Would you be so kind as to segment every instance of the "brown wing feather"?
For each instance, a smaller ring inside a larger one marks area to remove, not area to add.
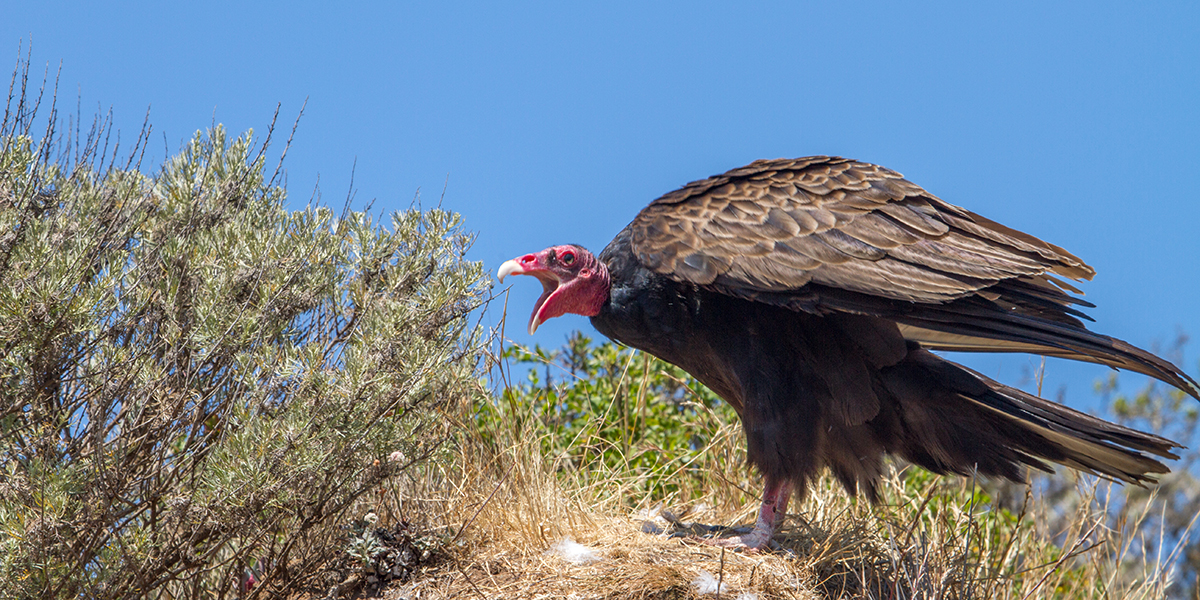
[[[894,172],[878,166],[830,156],[798,159],[765,160],[701,181],[693,182],[652,202],[631,224],[633,250],[641,262],[655,272],[696,284],[775,292],[799,288],[811,282],[898,300],[939,303],[970,295],[1005,279],[1053,273],[1073,279],[1088,279],[1095,273],[1081,260],[1062,249],[944,202]]]
[[[633,253],[646,268],[671,278],[744,298],[820,314],[843,312],[889,317],[902,325],[904,337],[933,349],[1037,353],[1099,363],[1149,374],[1200,397],[1200,390],[1190,378],[1165,361],[1121,341],[1088,331],[1077,317],[1088,318],[1071,305],[1091,305],[1069,294],[1081,292],[1057,277],[1078,280],[1090,279],[1095,271],[1066,250],[947,203],[886,168],[836,157],[764,160],[687,185],[652,202],[628,226]]]

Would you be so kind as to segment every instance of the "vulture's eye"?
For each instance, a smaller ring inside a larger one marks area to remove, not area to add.
[[[560,259],[563,265],[568,266],[572,265],[575,260],[575,253],[568,251],[561,255]]]

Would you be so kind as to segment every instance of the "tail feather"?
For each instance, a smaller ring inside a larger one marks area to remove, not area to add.
[[[971,370],[941,358],[925,350],[913,350],[905,360],[881,373],[883,382],[898,407],[889,427],[894,427],[890,451],[934,472],[967,474],[974,470],[981,474],[1023,481],[1022,464],[1046,471],[1052,462],[1097,475],[1139,485],[1155,481],[1154,475],[1169,471],[1165,465],[1149,455],[1165,458],[1178,458],[1171,450],[1182,447],[1169,440],[1098,419],[997,382]]]

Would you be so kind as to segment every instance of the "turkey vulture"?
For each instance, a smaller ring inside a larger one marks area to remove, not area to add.
[[[1149,455],[1174,459],[1175,442],[1098,419],[999,383],[930,351],[1024,352],[1092,362],[1147,374],[1200,398],[1196,382],[1167,361],[1128,343],[1086,330],[1079,307],[1092,307],[1067,280],[1091,279],[1095,271],[1066,250],[947,203],[887,168],[842,158],[818,157],[764,160],[684,186],[653,201],[597,257],[578,245],[556,246],[503,263],[497,276],[532,275],[545,287],[529,322],[530,334],[547,319],[569,313],[589,316],[596,329],[617,342],[643,350],[684,369],[732,405],[743,422],[749,461],[765,479],[762,505],[752,533],[719,541],[723,545],[757,548],[766,544],[781,523],[792,493],[801,499],[820,467],[828,467],[850,494],[861,493],[874,502],[884,454],[893,454],[935,473],[979,474],[1023,481],[1023,465],[1051,472],[1050,462],[1140,486],[1169,469]]]

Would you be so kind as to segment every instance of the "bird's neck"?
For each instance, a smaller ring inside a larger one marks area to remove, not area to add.
[[[586,291],[579,303],[579,309],[573,312],[590,317],[598,315],[601,311],[604,305],[608,302],[612,286],[610,273],[606,265],[601,261],[597,260],[590,276],[586,277]]]

